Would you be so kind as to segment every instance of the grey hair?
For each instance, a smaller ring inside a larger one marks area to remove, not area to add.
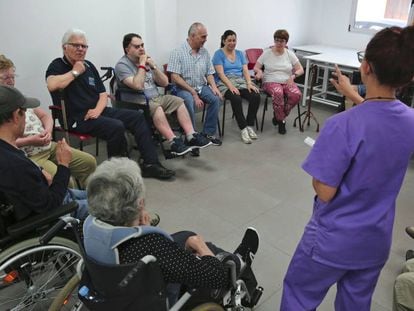
[[[66,31],[62,38],[62,45],[63,45],[67,44],[72,36],[80,36],[85,38],[85,40],[87,40],[86,35],[86,33],[82,30],[74,28],[73,28]]]
[[[202,27],[205,27],[202,23],[198,22],[194,22],[190,27],[188,31],[188,37],[190,37],[192,35],[196,34],[197,30]]]
[[[141,174],[140,168],[136,162],[126,158],[112,158],[101,163],[93,174],[89,178],[87,187],[88,205],[89,213],[102,221],[109,223],[116,226],[128,226],[136,219],[140,216],[139,201],[145,197],[145,188]]]

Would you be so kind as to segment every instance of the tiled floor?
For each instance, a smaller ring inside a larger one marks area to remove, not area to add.
[[[231,109],[228,109],[224,141],[222,147],[210,147],[202,150],[200,158],[187,157],[162,162],[168,167],[176,170],[177,176],[175,180],[164,182],[152,179],[146,179],[147,195],[147,208],[155,211],[161,215],[161,227],[171,232],[183,229],[193,230],[226,249],[232,251],[238,244],[246,227],[255,226],[261,235],[260,248],[253,265],[258,280],[265,290],[260,303],[255,310],[262,311],[273,311],[279,309],[283,277],[296,245],[311,214],[313,191],[310,177],[300,167],[310,148],[303,141],[308,136],[316,139],[315,125],[305,128],[304,134],[292,126],[292,121],[296,114],[295,109],[288,121],[286,136],[279,135],[271,123],[271,113],[267,112],[264,132],[259,134],[259,139],[250,145],[243,144],[240,139],[236,121],[231,118]],[[414,161],[411,162],[403,187],[399,196],[391,256],[382,273],[375,292],[371,310],[380,311],[391,310],[393,282],[404,262],[405,251],[414,245],[413,241],[404,233],[404,228],[409,225],[414,225],[414,214],[411,210],[414,200]],[[335,108],[315,104],[314,111],[320,121],[335,113]],[[318,310],[332,311],[336,288],[332,288]],[[104,159],[104,148],[101,148],[100,160]],[[91,150],[93,154],[93,146],[88,146]]]

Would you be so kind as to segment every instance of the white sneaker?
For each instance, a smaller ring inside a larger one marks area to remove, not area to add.
[[[241,140],[246,144],[251,144],[252,142],[252,141],[249,135],[248,129],[247,127],[242,130],[241,131]]]
[[[246,127],[250,138],[255,140],[255,139],[259,138],[258,137],[254,130],[249,126]]]

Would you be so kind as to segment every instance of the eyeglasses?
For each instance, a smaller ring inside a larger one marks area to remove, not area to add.
[[[364,60],[365,56],[365,51],[360,51],[358,52],[357,53],[358,60],[361,64],[363,60]]]
[[[281,38],[277,38],[276,37],[275,42],[280,43],[286,43],[286,40]]]
[[[10,75],[0,76],[0,81],[8,81],[15,80],[16,76],[17,77],[19,76],[15,74],[14,75]]]
[[[132,44],[130,45],[136,49],[143,48],[144,48],[144,43],[140,44]]]
[[[71,46],[75,48],[76,49],[88,49],[89,46],[88,45],[73,43],[66,43],[66,44]]]

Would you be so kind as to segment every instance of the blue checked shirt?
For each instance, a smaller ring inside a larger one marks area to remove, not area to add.
[[[215,73],[211,60],[210,56],[207,50],[203,46],[199,51],[197,55],[192,55],[192,49],[186,40],[179,48],[172,51],[170,55],[168,64],[167,71],[178,74],[185,80],[185,82],[195,89],[200,90],[202,86],[206,85],[207,83],[206,77]]]

